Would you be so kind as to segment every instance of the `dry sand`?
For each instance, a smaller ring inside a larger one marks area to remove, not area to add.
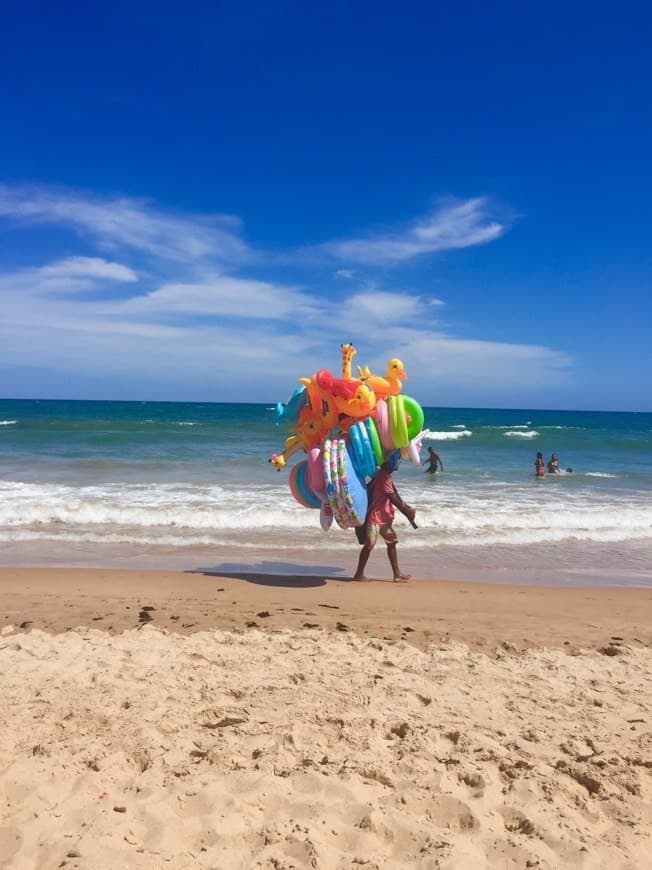
[[[379,868],[647,868],[652,849],[652,590],[540,588],[433,582],[354,584],[340,579],[58,569],[4,569],[0,581],[0,868],[27,868]]]

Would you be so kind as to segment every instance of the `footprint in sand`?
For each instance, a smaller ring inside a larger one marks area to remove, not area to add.
[[[537,832],[534,823],[524,814],[516,808],[508,806],[503,806],[500,810],[506,830],[510,832],[524,834],[528,836],[536,836]]]
[[[473,771],[460,771],[458,775],[459,780],[465,784],[471,791],[473,797],[479,797],[483,795],[486,784],[484,777],[480,773]]]
[[[431,803],[426,814],[437,827],[445,827],[453,831],[467,831],[476,830],[480,827],[478,820],[467,804],[456,798],[444,795]]]

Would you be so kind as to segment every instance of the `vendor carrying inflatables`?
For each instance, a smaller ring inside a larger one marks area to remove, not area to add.
[[[353,344],[342,344],[342,378],[336,378],[330,371],[323,369],[299,379],[300,385],[285,403],[276,404],[275,425],[286,424],[289,433],[283,452],[273,454],[269,460],[279,472],[289,459],[302,450],[307,457],[292,467],[289,479],[290,488],[296,500],[306,508],[319,509],[322,528],[329,529],[334,519],[342,529],[363,525],[367,512],[368,502],[366,485],[389,456],[396,451],[409,457],[414,465],[419,466],[424,418],[422,407],[413,399],[401,394],[403,382],[407,377],[400,359],[394,358],[389,361],[385,376],[373,375],[368,368],[357,367],[359,378],[352,377],[352,361],[357,352]]]

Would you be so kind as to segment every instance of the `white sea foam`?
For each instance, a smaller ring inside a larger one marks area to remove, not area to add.
[[[147,418],[140,421],[135,422],[140,425],[153,424],[160,425],[162,422],[168,425],[187,426],[196,426],[199,424],[197,422],[185,421],[163,421],[150,418]]]
[[[583,475],[588,477],[605,478],[611,478],[618,479],[619,475],[603,472],[584,472]]]
[[[513,509],[501,500],[487,499],[480,503],[470,504],[467,500],[462,504],[440,504],[435,507],[422,507],[418,512],[418,522],[421,529],[436,524],[438,541],[453,546],[474,546],[498,544],[525,545],[569,541],[600,542],[612,542],[643,539],[652,540],[652,509],[643,503],[627,507],[620,504],[617,512],[608,504],[590,505],[550,501],[543,505],[519,503]],[[410,539],[410,546],[427,546],[428,541]]]
[[[226,545],[241,549],[266,548],[276,550],[325,546],[340,550],[357,546],[351,533],[335,528],[327,534],[319,528],[318,511],[305,509],[293,500],[284,478],[278,485],[239,487],[181,484],[117,485],[74,487],[53,484],[0,481],[0,542],[65,541],[84,543],[119,543],[176,547]],[[629,491],[623,496],[596,488],[596,484],[565,486],[532,484],[531,488],[497,481],[456,484],[437,480],[437,485],[424,487],[421,479],[406,477],[399,483],[402,496],[417,507],[419,533],[409,533],[409,547],[423,551],[434,546],[521,545],[568,541],[613,542],[640,539],[652,542],[652,505],[648,491]]]
[[[214,533],[177,535],[171,534],[156,534],[152,532],[139,533],[135,530],[112,531],[107,529],[101,533],[96,529],[89,531],[80,531],[65,529],[56,534],[39,531],[24,530],[9,532],[0,528],[0,543],[34,543],[48,541],[60,543],[85,544],[132,545],[169,548],[226,547],[234,551],[244,551],[259,550],[283,552],[289,549],[296,550],[315,551],[315,535],[324,536],[321,544],[327,544],[329,550],[351,550],[351,536],[340,532],[337,538],[331,537],[327,539],[318,524],[313,523],[310,532],[294,538],[290,541],[287,536],[280,536],[276,533],[265,536],[236,537],[231,533],[225,534],[216,529]]]
[[[96,527],[134,529],[171,528],[194,531],[204,529],[236,530],[277,527],[296,515],[296,525],[301,526],[309,513],[294,502],[288,491],[275,487],[230,490],[219,486],[163,485],[127,485],[109,484],[102,486],[73,487],[50,484],[0,482],[0,527],[11,528],[39,527],[59,530],[63,527]]]
[[[513,430],[509,430],[503,433],[505,437],[518,437],[528,439],[530,439],[539,435],[539,432],[536,430],[522,431]]]
[[[469,430],[464,428],[460,431],[455,432],[447,431],[435,431],[429,430],[426,440],[444,441],[449,440],[457,440],[464,437],[470,437],[473,433]]]
[[[18,422],[15,420],[1,420],[0,422],[0,426],[5,426],[14,425]]]

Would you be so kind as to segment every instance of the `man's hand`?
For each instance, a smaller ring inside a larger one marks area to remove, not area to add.
[[[412,508],[413,507],[406,506],[407,510],[406,509],[405,514],[413,528],[417,530],[417,526],[414,520],[416,513],[416,509]]]

